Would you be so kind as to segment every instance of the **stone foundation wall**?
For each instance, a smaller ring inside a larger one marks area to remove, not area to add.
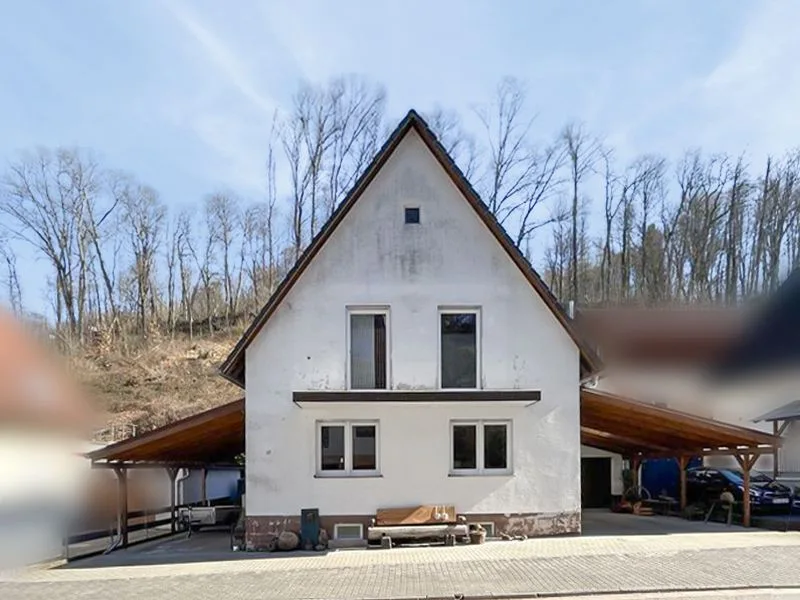
[[[508,514],[476,513],[464,514],[468,523],[494,523],[496,536],[502,533],[514,536],[524,535],[530,537],[572,534],[581,533],[581,515],[580,511],[558,513],[530,513]],[[300,532],[300,515],[293,516],[248,516],[245,521],[246,543],[247,550],[257,551],[269,548],[272,541],[283,531]],[[362,524],[365,537],[374,515],[348,515],[344,516],[320,515],[320,525],[333,539],[334,525],[338,523]]]
[[[521,536],[534,537],[573,534],[579,534],[581,530],[581,511],[576,511],[557,513],[529,513],[507,514],[485,514],[475,513],[465,514],[468,523],[475,522],[494,522],[496,535],[503,533],[513,536]]]

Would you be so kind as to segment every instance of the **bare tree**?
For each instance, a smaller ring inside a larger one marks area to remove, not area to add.
[[[474,185],[478,183],[475,179],[478,174],[480,158],[475,138],[463,127],[461,118],[457,112],[437,107],[425,116],[429,126],[447,152],[459,167],[466,178]]]
[[[202,245],[190,237],[185,241],[198,269],[198,281],[191,295],[191,301],[193,302],[199,286],[202,283],[205,300],[206,317],[209,335],[214,334],[214,321],[215,312],[214,291],[213,287],[216,275],[214,268],[214,255],[218,245],[219,232],[213,229],[214,221],[206,218],[207,231]]]
[[[123,187],[120,196],[124,222],[128,230],[130,249],[133,259],[132,272],[136,290],[136,304],[139,329],[146,336],[149,330],[148,305],[152,317],[154,301],[154,285],[156,264],[155,260],[161,239],[166,210],[154,189],[131,181]]]
[[[529,145],[529,138],[533,119],[524,117],[524,109],[526,94],[523,86],[518,80],[511,78],[504,78],[498,86],[493,105],[477,108],[476,113],[483,124],[489,149],[486,199],[489,209],[502,225],[513,213],[512,207],[528,189],[534,176],[536,163]]]
[[[601,282],[601,298],[603,303],[610,302],[613,265],[613,226],[617,218],[618,213],[627,193],[627,184],[620,185],[620,179],[614,172],[612,166],[612,158],[613,152],[609,149],[604,149],[602,153],[604,168],[604,229],[603,246],[600,270]]]
[[[729,205],[727,210],[728,216],[725,234],[725,301],[730,304],[736,303],[738,297],[740,277],[743,272],[743,251],[744,219],[747,209],[747,205],[750,186],[747,178],[744,158],[740,155],[732,171],[732,180],[728,196]]]
[[[9,229],[14,237],[28,243],[45,256],[53,269],[56,295],[56,323],[58,329],[66,321],[67,329],[65,339],[70,343],[82,341],[88,267],[89,236],[86,228],[87,198],[95,193],[95,175],[93,163],[76,151],[63,149],[52,151],[42,150],[26,155],[9,167],[0,204],[0,212],[10,219]]]
[[[570,262],[571,295],[576,301],[579,297],[578,242],[579,218],[579,189],[581,184],[592,171],[600,155],[601,145],[595,138],[589,135],[581,124],[571,123],[566,126],[562,133],[563,142],[566,148],[571,187],[571,239]]]
[[[180,284],[180,302],[183,314],[186,321],[190,340],[194,334],[193,326],[194,318],[194,299],[196,292],[196,287],[192,283],[193,278],[191,264],[192,253],[191,234],[191,217],[189,213],[184,211],[179,214],[175,226],[175,242]]]
[[[664,158],[651,155],[645,155],[636,160],[633,165],[633,178],[635,182],[632,192],[639,205],[639,268],[640,280],[637,286],[640,298],[645,298],[650,302],[660,301],[660,293],[654,290],[658,287],[663,291],[664,282],[647,278],[661,272],[659,265],[663,262],[663,246],[660,250],[654,247],[656,237],[662,235],[652,227],[651,219],[653,207],[662,203],[665,190],[664,178],[666,162]],[[658,256],[651,256],[650,250],[658,250]],[[656,266],[651,265],[650,261],[655,261]]]
[[[240,233],[242,228],[240,203],[236,197],[227,193],[217,193],[210,196],[206,201],[206,213],[209,232],[213,232],[221,252],[222,270],[222,278],[225,306],[225,317],[226,327],[231,326],[231,317],[235,316],[238,306],[238,299],[241,283],[241,265],[232,264],[234,246],[237,238],[241,239]],[[240,264],[243,257],[240,251],[239,256]]]
[[[22,298],[22,292],[19,281],[17,266],[17,257],[12,247],[4,239],[0,238],[0,257],[5,264],[5,285],[9,303],[13,312],[18,315],[22,314],[23,309]]]
[[[323,158],[324,163],[323,167],[327,175],[327,193],[328,215],[332,214],[336,207],[355,184],[357,178],[365,169],[377,151],[385,111],[386,93],[382,86],[371,85],[362,79],[353,76],[334,79],[330,84],[323,97],[330,105],[330,111],[333,119],[330,143]]]

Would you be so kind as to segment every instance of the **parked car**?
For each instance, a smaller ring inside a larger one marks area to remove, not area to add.
[[[743,472],[733,469],[722,469],[703,467],[698,467],[687,470],[687,502],[692,503],[702,503],[708,505],[719,499],[722,492],[727,489],[732,493],[736,501],[743,502],[744,490]],[[750,496],[752,510],[765,512],[772,511],[788,511],[795,501],[794,492],[791,488],[774,480],[765,474],[758,472],[751,472],[750,479]]]

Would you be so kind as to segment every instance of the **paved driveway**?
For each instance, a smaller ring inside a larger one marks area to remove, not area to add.
[[[476,596],[509,597],[522,594],[577,594],[622,591],[646,591],[727,588],[758,588],[800,586],[800,534],[750,531],[714,526],[710,530],[690,533],[591,536],[535,539],[522,542],[492,542],[479,546],[404,548],[389,550],[352,550],[315,554],[231,555],[238,560],[215,560],[232,557],[212,541],[214,534],[196,536],[193,543],[202,546],[180,552],[181,542],[160,543],[117,554],[115,560],[134,566],[102,566],[85,563],[83,568],[25,571],[0,577],[0,598],[142,599],[155,600],[185,597],[200,599],[277,598],[379,598]],[[619,516],[627,527],[652,528],[658,523],[645,517]]]

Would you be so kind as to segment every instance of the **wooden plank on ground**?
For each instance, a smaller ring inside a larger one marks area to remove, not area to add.
[[[376,526],[441,524],[456,523],[456,518],[455,507],[452,505],[421,505],[423,506],[397,508],[379,509],[376,512]]]

